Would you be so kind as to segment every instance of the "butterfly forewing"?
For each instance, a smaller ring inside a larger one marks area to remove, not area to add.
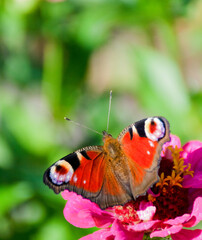
[[[77,192],[81,194],[83,190],[89,190],[95,194],[101,189],[102,185],[102,181],[100,181],[100,178],[103,179],[104,169],[104,165],[102,147],[94,146],[96,147],[90,147],[84,148],[68,155],[64,157],[55,163],[49,168],[47,170],[44,175],[44,182],[57,193],[61,192],[62,190],[67,189]],[[93,183],[92,180],[92,176],[93,178]]]

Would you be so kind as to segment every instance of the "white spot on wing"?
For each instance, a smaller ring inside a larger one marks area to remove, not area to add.
[[[147,154],[150,155],[150,151],[147,151]]]
[[[83,183],[86,184],[86,180],[84,180]]]
[[[151,141],[149,141],[150,146],[153,147],[154,147],[154,143]]]
[[[76,182],[77,182],[78,179],[76,175],[73,177],[73,181]]]

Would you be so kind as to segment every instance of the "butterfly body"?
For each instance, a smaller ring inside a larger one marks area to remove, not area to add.
[[[104,159],[106,160],[106,174],[112,174],[118,179],[121,186],[126,190],[130,187],[128,186],[129,180],[129,170],[127,164],[128,159],[127,158],[124,153],[122,149],[121,144],[118,140],[118,139],[113,138],[110,134],[108,136],[103,138],[104,143],[103,150],[103,154],[105,155]],[[112,171],[112,173],[107,173],[110,171]],[[128,189],[128,194],[130,194],[129,191]]]
[[[92,146],[83,148],[72,153],[62,158],[47,169],[44,175],[44,182],[57,193],[67,189],[75,192],[96,203],[103,209],[115,205],[121,205],[145,193],[150,186],[158,180],[158,172],[160,153],[163,143],[169,140],[169,125],[166,119],[161,117],[153,117],[144,119],[129,126],[123,130],[117,138],[114,138],[104,130],[103,135],[103,146]]]

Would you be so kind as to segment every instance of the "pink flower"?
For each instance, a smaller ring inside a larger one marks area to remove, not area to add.
[[[202,220],[202,142],[198,141],[190,141],[181,148],[180,140],[177,136],[171,135],[171,140],[164,145],[161,155],[162,159],[159,171],[160,180],[153,188],[149,189],[146,195],[139,197],[134,201],[129,202],[123,206],[116,206],[112,208],[101,210],[99,206],[87,199],[85,199],[75,193],[66,190],[61,194],[65,200],[68,200],[64,209],[64,215],[67,221],[73,225],[81,228],[98,227],[102,229],[80,239],[85,240],[102,240],[100,239],[114,240],[133,239],[142,240],[145,233],[151,237],[165,237],[170,235],[173,240],[191,239],[193,240],[202,239],[202,230],[198,229],[193,230],[183,229],[195,226]]]

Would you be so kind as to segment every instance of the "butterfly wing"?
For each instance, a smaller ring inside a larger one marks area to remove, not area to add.
[[[83,191],[89,191],[92,196],[96,196],[97,192],[99,192],[102,186],[102,181],[99,179],[103,179],[104,169],[104,156],[102,151],[102,147],[90,147],[79,150],[68,155],[62,158],[58,161],[53,164],[50,168],[48,168],[44,174],[44,183],[54,190],[55,193],[59,193],[65,189],[69,189],[70,191],[74,191],[81,195]]]
[[[118,137],[118,140],[121,144],[122,149],[127,159],[127,163],[129,170],[130,180],[130,187],[134,198],[145,193],[149,187],[158,180],[158,171],[160,160],[160,154],[163,144],[167,141],[169,141],[169,123],[165,118],[161,117],[155,117],[151,118],[144,119],[133,124],[123,130]]]
[[[58,193],[66,189],[73,191],[94,202],[98,204],[102,209],[129,201],[132,197],[128,195],[120,184],[113,170],[110,166],[109,160],[103,151],[103,147],[99,146],[95,146],[93,147],[87,147],[70,154],[64,157],[58,161],[48,168],[44,174],[44,183],[46,184],[57,193]]]

